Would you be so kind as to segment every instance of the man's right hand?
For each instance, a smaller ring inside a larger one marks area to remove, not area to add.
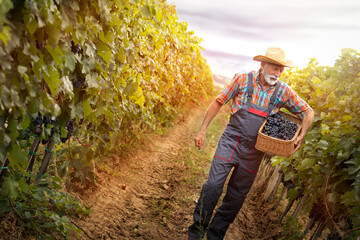
[[[221,108],[222,106],[223,105],[216,100],[213,100],[205,114],[204,119],[199,131],[196,133],[194,137],[195,145],[196,146],[200,149],[203,147],[205,141],[207,125],[208,126],[212,120],[217,114]]]
[[[201,130],[200,131],[196,133],[194,137],[195,145],[196,146],[200,149],[202,148],[205,141],[206,136],[206,132]]]

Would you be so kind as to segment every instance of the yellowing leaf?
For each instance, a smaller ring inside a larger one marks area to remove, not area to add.
[[[111,45],[113,43],[115,36],[114,32],[111,31],[109,32],[105,35],[105,37],[109,42]]]
[[[29,20],[30,22],[26,24],[27,29],[28,29],[30,34],[34,34],[34,33],[37,29],[39,27],[38,23],[34,17],[30,17]]]
[[[147,6],[143,6],[141,9],[141,13],[142,11],[143,16],[147,17],[151,17],[151,14],[150,9],[148,5],[145,5]]]
[[[311,80],[314,84],[321,83],[321,80],[317,77],[313,77]]]
[[[119,17],[118,15],[113,14],[111,15],[110,26],[115,26],[120,25],[122,21]]]
[[[47,74],[44,74],[43,77],[45,81],[50,89],[52,96],[56,96],[58,94],[59,88],[62,82],[60,78],[60,75],[56,68],[53,66],[49,66],[49,68]]]
[[[324,135],[330,132],[330,130],[329,126],[328,126],[325,124],[321,124],[321,134]]]
[[[58,45],[54,48],[53,48],[48,44],[46,44],[46,48],[50,54],[53,58],[58,67],[61,68],[63,67],[63,64],[65,52],[64,50],[60,49],[59,45]]]
[[[130,100],[135,100],[135,103],[141,107],[143,107],[145,102],[145,98],[143,94],[143,92],[141,88],[141,87],[138,86],[136,90],[137,90],[135,95],[134,96],[130,96]]]
[[[352,119],[353,118],[349,115],[344,115],[346,116],[342,116],[344,117],[342,118],[344,122],[351,121]]]
[[[101,57],[102,57],[104,61],[105,61],[108,65],[110,61],[112,56],[112,53],[108,46],[102,43],[101,42],[98,46],[98,50],[97,54]]]
[[[156,18],[159,22],[162,21],[162,16],[163,18],[162,14],[161,7],[160,9],[157,5],[156,7]]]
[[[106,44],[109,42],[108,39],[105,38],[104,32],[100,31],[102,32],[99,32],[99,37],[102,42]]]
[[[7,42],[10,38],[11,40],[11,29],[7,26],[3,26],[2,31],[0,33],[0,40],[2,40],[5,46],[7,46]]]
[[[92,109],[89,102],[88,101],[84,101],[83,104],[83,108],[84,116],[86,117],[90,115],[92,111]]]

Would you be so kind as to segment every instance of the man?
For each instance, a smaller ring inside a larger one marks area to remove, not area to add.
[[[284,82],[278,81],[285,67],[290,67],[290,61],[286,60],[285,52],[279,48],[269,47],[264,55],[256,55],[253,60],[261,62],[261,69],[257,72],[253,71],[249,73],[237,74],[210,105],[205,115],[202,125],[194,138],[196,147],[201,148],[204,144],[207,127],[223,105],[232,99],[231,112],[231,117],[228,125],[220,139],[218,146],[212,161],[208,180],[203,186],[200,197],[194,212],[194,223],[189,227],[188,240],[203,238],[207,230],[207,240],[223,239],[229,226],[233,222],[245,199],[253,183],[264,153],[257,150],[255,146],[258,130],[266,117],[279,111],[282,106],[302,119],[302,129],[295,142],[296,147],[294,152],[298,150],[303,142],[306,134],[312,123],[314,114],[310,106],[303,100]],[[213,211],[222,192],[225,181],[232,168],[234,168],[228,185],[226,194],[221,205],[210,223]]]

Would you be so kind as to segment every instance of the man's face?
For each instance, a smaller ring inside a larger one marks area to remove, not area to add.
[[[263,67],[264,71],[263,70],[264,77],[266,81],[269,85],[273,85],[278,81],[284,70],[284,67],[282,66],[277,65],[269,63],[265,63]]]

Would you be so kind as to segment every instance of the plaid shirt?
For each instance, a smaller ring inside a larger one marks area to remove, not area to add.
[[[247,99],[247,95],[248,85],[247,87],[248,79],[248,73],[240,73],[235,75],[231,83],[228,84],[220,93],[217,97],[216,100],[222,104],[225,104],[231,100],[229,99],[233,99],[233,102],[231,106],[231,114],[233,114],[239,110],[246,103]],[[295,91],[290,88],[286,83],[280,81],[280,85],[277,98],[276,97],[275,103],[276,107],[272,110],[271,114],[275,114],[277,112],[283,107],[285,108],[302,119],[309,112],[311,108],[306,102],[297,95]],[[267,107],[269,103],[270,98],[275,90],[275,85],[271,86],[267,90],[263,90],[259,82],[259,71],[252,71],[254,77],[253,82],[254,90],[251,102],[255,104],[260,106]]]

